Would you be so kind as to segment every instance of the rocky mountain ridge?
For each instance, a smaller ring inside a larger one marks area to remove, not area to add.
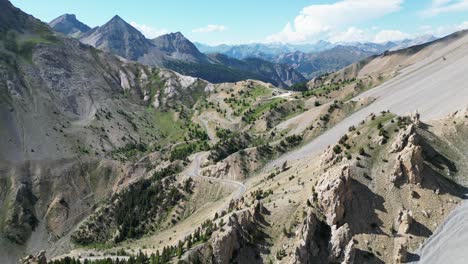
[[[202,78],[215,83],[224,82],[230,82],[248,79],[259,79],[267,82],[271,82],[274,85],[286,88],[293,84],[305,81],[305,78],[298,72],[286,65],[260,60],[254,61],[257,63],[250,67],[246,61],[231,59],[236,61],[235,63],[225,64],[218,60],[212,60],[207,56],[199,51],[193,43],[183,36],[180,32],[163,35],[151,40],[147,39],[143,34],[118,16],[115,16],[108,22],[102,26],[91,29],[80,35],[79,40],[84,43],[91,45],[101,50],[115,54],[127,59],[139,62],[148,65],[168,68],[184,74]],[[54,21],[63,19],[59,18],[55,20],[50,24],[54,29],[68,35],[68,29],[61,26]],[[266,72],[262,68],[269,68]]]

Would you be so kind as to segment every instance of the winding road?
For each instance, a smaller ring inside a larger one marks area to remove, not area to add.
[[[184,172],[185,175],[189,177],[196,177],[207,180],[217,182],[224,183],[236,186],[238,188],[236,192],[233,196],[232,198],[235,199],[240,199],[242,196],[246,191],[246,187],[242,182],[224,179],[220,178],[210,177],[200,175],[200,171],[202,160],[202,159],[206,159],[206,156],[210,153],[206,152],[200,152],[195,154],[194,153],[192,162],[187,168]]]

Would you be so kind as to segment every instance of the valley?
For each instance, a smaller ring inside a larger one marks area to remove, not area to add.
[[[462,258],[464,251],[455,245],[465,243],[464,235],[453,237],[465,217],[468,159],[468,78],[465,73],[468,60],[468,31],[459,31],[437,40],[428,37],[370,48],[334,45],[330,50],[327,43],[317,43],[316,47],[301,46],[303,55],[287,46],[256,48],[289,51],[274,59],[260,56],[232,57],[234,47],[202,47],[219,53],[204,54],[179,32],[149,39],[117,15],[102,26],[92,28],[78,21],[74,15],[64,15],[46,24],[15,7],[8,0],[0,0],[0,209],[0,263],[148,263],[379,263],[438,262],[442,256],[453,257],[454,262]],[[298,56],[307,61],[330,59],[330,65],[312,68],[305,62],[295,65]]]

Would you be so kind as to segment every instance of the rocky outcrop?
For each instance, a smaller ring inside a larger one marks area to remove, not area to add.
[[[413,215],[411,211],[402,208],[398,211],[393,227],[396,232],[401,235],[406,234],[407,234],[413,221]]]
[[[65,231],[63,225],[68,218],[69,214],[69,206],[64,197],[59,194],[52,202],[49,206],[46,214],[47,226],[47,230],[52,233],[56,237],[61,235],[61,233]]]
[[[250,238],[257,228],[258,228],[256,224],[264,209],[262,202],[256,201],[253,206],[245,210],[239,212],[229,218],[226,226],[214,233],[209,243],[213,250],[213,255],[216,263],[223,264],[231,263],[234,253],[237,252],[250,241]]]
[[[411,135],[414,135],[415,131],[415,127],[414,125],[410,125],[405,129],[400,131],[391,147],[391,153],[397,153],[401,151],[405,148],[408,143],[408,140]]]
[[[301,227],[296,234],[299,237],[294,254],[290,262],[295,264],[298,263],[309,263],[311,258],[315,258],[319,256],[319,249],[317,243],[314,239],[314,235],[318,227],[319,221],[314,213],[309,212],[307,217],[304,220]]]
[[[353,263],[354,247],[354,243],[352,239],[351,231],[348,224],[345,224],[338,228],[336,226],[332,226],[331,231],[331,238],[329,244],[330,255],[329,258],[330,262],[334,263],[338,262],[343,263]]]
[[[393,168],[393,171],[390,176],[390,181],[395,184],[405,183],[416,184],[422,184],[422,172],[424,168],[423,149],[419,144],[420,138],[416,131],[416,126],[412,124],[399,133],[391,147],[391,153],[398,153],[397,160]],[[412,119],[418,119],[416,116]]]
[[[319,208],[325,216],[326,221],[329,226],[338,225],[343,219],[345,211],[345,201],[350,200],[352,195],[350,186],[351,184],[350,166],[346,165],[341,168],[341,172],[337,175],[329,173],[320,180],[316,187],[317,195],[317,204]]]
[[[40,251],[39,253],[34,256],[33,255],[29,255],[21,259],[19,263],[22,264],[47,264],[46,253],[45,251]]]
[[[407,259],[408,249],[408,242],[406,237],[399,237],[395,239],[394,244],[394,255],[393,253],[394,258],[394,264],[405,263]]]

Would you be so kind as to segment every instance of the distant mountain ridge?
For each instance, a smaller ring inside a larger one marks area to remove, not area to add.
[[[365,42],[353,42],[333,43],[321,40],[313,44],[293,44],[271,43],[257,43],[237,45],[229,45],[223,44],[215,46],[211,46],[200,43],[194,43],[202,52],[208,53],[221,53],[230,57],[238,59],[256,58],[282,64],[286,64],[292,67],[301,73],[305,77],[310,79],[325,73],[333,72],[349,65],[355,62],[370,56],[380,54],[386,51],[390,51],[402,49],[412,46],[426,43],[437,39],[433,36],[429,35],[425,35],[414,39],[409,39],[398,41],[381,43]]]
[[[271,83],[276,86],[286,88],[296,83],[307,81],[304,76],[286,64],[277,64],[271,61],[259,60],[249,63],[241,60],[231,59],[228,65],[223,64],[223,60],[216,60],[199,51],[196,46],[179,32],[163,35],[151,40],[146,38],[143,34],[120,17],[115,15],[110,21],[103,25],[78,34],[69,34],[78,31],[75,27],[79,24],[75,16],[64,15],[49,23],[55,30],[67,35],[77,38],[83,43],[93,46],[104,51],[112,53],[124,58],[142,63],[147,65],[165,67],[179,72],[183,74],[201,78],[214,83],[225,82],[233,82],[252,78]],[[65,21],[69,26],[65,27],[53,21]]]

